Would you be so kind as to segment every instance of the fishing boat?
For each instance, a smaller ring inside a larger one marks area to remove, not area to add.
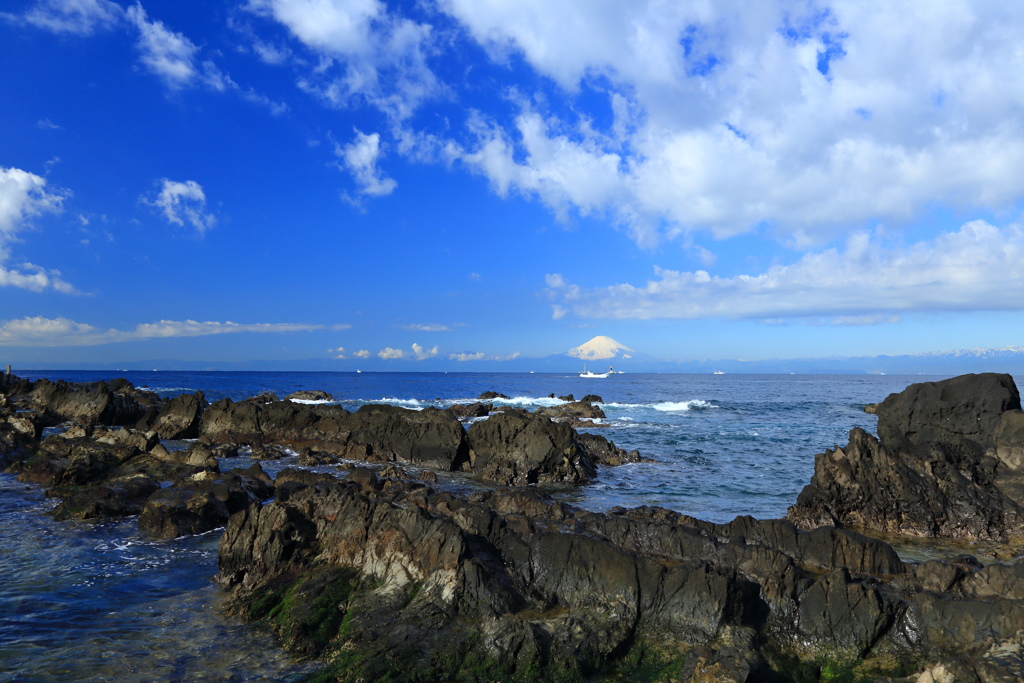
[[[584,370],[579,376],[582,378],[607,378],[610,374],[614,374],[613,366],[612,368],[611,364],[608,372],[602,373],[597,373],[591,372],[586,370],[586,366],[584,364]]]

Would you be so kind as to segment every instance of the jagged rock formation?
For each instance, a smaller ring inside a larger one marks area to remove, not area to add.
[[[874,680],[941,662],[976,673],[993,667],[1001,675],[1024,675],[1024,665],[1004,661],[1024,621],[1024,570],[1020,564],[982,568],[967,561],[904,565],[889,545],[847,530],[822,528],[803,533],[787,521],[743,518],[721,526],[659,509],[615,510],[607,514],[584,512],[552,501],[534,488],[499,489],[467,498],[436,491],[414,482],[381,480],[365,469],[343,481],[290,479],[285,500],[252,506],[230,519],[221,545],[219,582],[231,591],[232,611],[270,623],[293,650],[326,658],[330,665],[322,680],[360,681],[596,680],[607,674],[630,681],[643,670],[646,680],[721,681],[771,681]],[[849,678],[821,678],[823,669]]]
[[[916,384],[878,404],[878,439],[858,428],[851,431],[849,445],[816,455],[814,476],[787,515],[804,529],[827,524],[922,536],[1007,541],[1021,532],[1024,521],[1024,420],[1018,392],[1010,375],[988,374],[962,376],[940,382]]]

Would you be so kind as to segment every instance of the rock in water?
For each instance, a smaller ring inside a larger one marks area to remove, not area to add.
[[[804,529],[824,525],[860,527],[924,536],[1005,541],[1024,524],[1021,491],[1021,464],[1024,460],[1024,428],[1018,391],[1010,376],[990,373],[912,385],[902,392],[890,396],[877,406],[879,439],[858,428],[851,431],[849,445],[816,455],[814,476],[787,515]]]
[[[335,401],[334,397],[328,392],[320,390],[302,390],[300,391],[294,392],[285,397],[285,400],[302,401]]]
[[[469,439],[473,453],[471,469],[484,479],[503,485],[519,485],[546,482],[584,483],[594,478],[596,470],[590,455],[579,443],[576,432],[567,425],[555,422],[541,415],[515,411],[505,411],[470,426]]]

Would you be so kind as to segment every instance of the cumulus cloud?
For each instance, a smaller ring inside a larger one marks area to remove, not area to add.
[[[189,337],[243,333],[290,333],[315,331],[327,328],[321,325],[258,323],[254,324],[242,324],[231,322],[201,322],[192,320],[178,321],[163,320],[153,323],[140,324],[129,330],[104,329],[62,317],[53,319],[37,316],[10,320],[0,322],[0,346],[83,346],[162,338]]]
[[[427,349],[417,343],[413,343],[411,347],[413,357],[417,360],[424,360],[438,355],[439,351],[438,346],[434,345],[431,349]]]
[[[377,165],[381,154],[380,143],[380,135],[376,133],[367,135],[356,129],[355,136],[352,142],[345,146],[335,145],[335,154],[340,158],[343,165],[352,174],[359,185],[361,194],[373,196],[384,196],[392,193],[397,186],[397,182],[390,178],[383,177]]]
[[[354,358],[366,359],[370,358],[372,354],[369,350],[359,350],[353,353]]]
[[[377,353],[378,357],[385,360],[391,360],[402,359],[406,357],[405,351],[400,349],[395,349],[390,347],[386,347]]]
[[[65,293],[71,293],[75,291],[72,285],[63,280],[59,271],[49,270],[31,263],[23,263],[12,267],[5,264],[11,258],[10,245],[18,241],[18,234],[30,226],[31,219],[46,213],[57,213],[61,211],[64,200],[71,194],[67,191],[47,189],[47,180],[37,175],[20,169],[0,167],[0,287],[14,287],[37,291],[51,289]]]
[[[173,181],[165,178],[160,181],[161,187],[155,198],[151,199],[142,196],[141,201],[145,203],[160,209],[168,222],[176,225],[183,226],[187,223],[193,227],[202,234],[216,223],[216,217],[206,211],[206,197],[201,185],[195,181],[189,180],[183,182]]]
[[[547,279],[550,295],[578,317],[632,319],[676,318],[691,319],[710,317],[768,319],[829,318],[829,324],[877,324],[897,320],[898,314],[923,311],[1024,310],[1024,272],[1018,267],[1024,257],[1024,228],[1017,224],[1001,228],[981,220],[966,223],[958,231],[941,234],[933,240],[904,245],[863,231],[852,235],[842,247],[807,253],[791,265],[774,265],[762,274],[719,278],[704,270],[685,272],[656,268],[655,278],[640,286],[623,284],[587,290],[550,275]]]
[[[555,7],[542,0],[440,0],[439,4],[499,65],[520,59],[557,86],[542,97],[522,98],[512,119],[480,115],[468,122],[469,140],[447,148],[454,157],[488,178],[499,195],[514,191],[540,200],[556,212],[602,213],[625,225],[639,244],[649,246],[682,233],[706,230],[721,238],[768,227],[796,246],[823,244],[866,220],[900,221],[935,203],[992,207],[1010,206],[1024,194],[1024,135],[1018,114],[1024,90],[1024,60],[1017,37],[1024,28],[1024,8],[961,3],[896,6],[883,2],[835,1],[826,8],[777,0],[750,5],[736,1],[666,4],[657,0],[596,5],[585,0],[568,0]],[[581,96],[604,98],[611,115],[596,121],[593,107],[577,107]]]
[[[87,36],[99,31],[115,27],[123,18],[124,10],[116,3],[105,0],[41,0],[20,16],[0,12],[0,16],[19,23],[24,23],[42,29],[57,33]]]
[[[437,346],[427,349],[416,342],[411,345],[411,352],[390,347],[386,347],[377,353],[378,357],[384,360],[392,360],[407,359],[420,361],[435,357],[439,354],[439,350]],[[367,358],[356,353],[357,357]]]

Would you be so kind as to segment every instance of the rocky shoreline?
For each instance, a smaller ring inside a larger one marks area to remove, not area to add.
[[[346,412],[321,392],[305,392],[282,401],[271,395],[208,404],[200,392],[166,400],[121,380],[84,385],[0,378],[0,464],[61,500],[53,514],[61,518],[100,519],[138,515],[140,528],[161,539],[223,527],[217,582],[229,592],[231,613],[270,624],[287,648],[325,662],[313,680],[504,681],[591,680],[738,681],[1014,681],[1024,679],[1024,564],[1018,558],[1023,520],[1024,414],[1011,377],[985,373],[912,386],[877,405],[879,438],[855,428],[847,446],[817,455],[814,476],[784,520],[739,519],[718,525],[655,507],[591,513],[555,501],[533,484],[581,485],[593,480],[598,469],[641,460],[598,435],[578,433],[574,426],[602,416],[594,396],[534,412],[495,409],[485,394],[475,405],[417,411],[378,404]],[[998,542],[1007,561],[983,565],[970,555],[913,564],[902,561],[890,545],[870,536],[877,533]],[[304,466],[347,462],[348,476],[286,468],[272,480],[259,465],[221,472],[218,461],[241,450],[263,460],[295,452]],[[431,485],[431,471],[465,473],[490,487],[476,494],[456,494]],[[168,450],[161,441],[193,439],[184,450]]]

